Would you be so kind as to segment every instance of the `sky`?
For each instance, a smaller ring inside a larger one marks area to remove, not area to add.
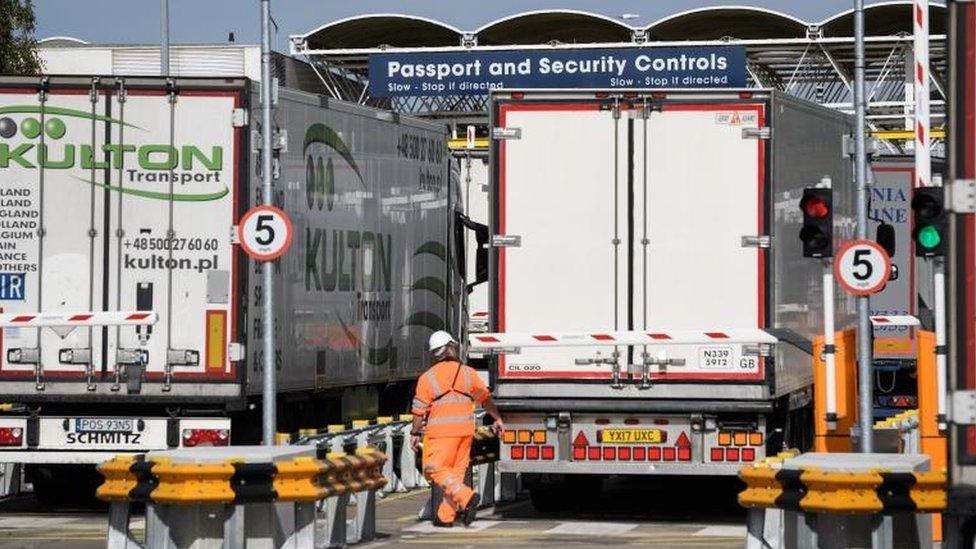
[[[271,0],[272,14],[279,28],[273,48],[286,52],[288,35],[303,33],[335,20],[368,13],[402,13],[428,17],[468,30],[507,15],[530,10],[559,8],[589,11],[615,17],[625,14],[639,14],[639,18],[627,22],[635,26],[646,25],[662,17],[689,9],[719,5],[749,5],[780,11],[807,21],[817,21],[853,7],[853,0],[729,0],[725,1],[689,0],[522,0]],[[159,39],[159,0],[34,0],[37,22],[36,37],[70,36],[94,43],[156,43]],[[258,43],[260,35],[259,0],[169,0],[171,43],[224,43],[229,32],[234,32],[239,43]]]

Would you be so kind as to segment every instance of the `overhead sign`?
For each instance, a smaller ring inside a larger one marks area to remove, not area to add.
[[[850,293],[859,296],[866,296],[877,292],[884,288],[890,277],[891,271],[891,260],[887,253],[878,243],[868,240],[853,240],[844,244],[837,254],[834,265],[835,276],[841,286]]]
[[[494,89],[565,89],[693,88],[746,87],[746,51],[742,46],[717,46],[713,47],[639,47],[623,48],[520,50],[425,53],[383,53],[369,55],[369,92],[373,97],[401,96],[483,95]]]
[[[268,261],[276,259],[285,253],[291,244],[293,229],[291,219],[281,210],[273,206],[262,205],[249,209],[241,219],[239,225],[239,234],[241,246],[247,254],[255,260]]]

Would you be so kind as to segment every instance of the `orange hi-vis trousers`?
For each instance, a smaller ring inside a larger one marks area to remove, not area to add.
[[[437,517],[441,522],[452,523],[455,519],[458,507],[462,509],[467,505],[474,494],[473,489],[463,483],[469,463],[472,435],[463,437],[425,437],[423,448],[423,463],[425,476],[443,490],[444,498],[437,510]]]

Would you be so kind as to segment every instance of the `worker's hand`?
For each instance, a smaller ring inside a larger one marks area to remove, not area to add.
[[[410,438],[410,442],[411,448],[415,451],[417,450],[420,442],[420,437],[417,435],[411,435]]]
[[[505,426],[503,421],[499,418],[494,421],[491,427],[496,436],[501,437],[505,430]]]

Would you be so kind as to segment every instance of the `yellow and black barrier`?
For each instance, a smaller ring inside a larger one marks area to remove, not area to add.
[[[472,465],[477,465],[491,462],[498,461],[500,453],[500,446],[498,438],[490,427],[478,427],[474,434],[470,454],[470,461]]]
[[[912,512],[930,513],[943,511],[946,507],[946,472],[897,473],[878,469],[866,472],[823,471],[811,468],[797,470],[775,469],[766,464],[743,468],[739,475],[747,487],[738,496],[740,505],[749,508],[777,508],[785,510],[830,513],[877,513],[886,514]]]
[[[285,461],[264,463],[247,463],[241,460],[232,460],[216,463],[174,463],[167,459],[147,460],[131,456],[119,456],[98,467],[106,481],[97,489],[97,497],[105,501],[134,501],[181,505],[232,503],[315,501],[338,495],[377,490],[388,482],[381,471],[387,456],[371,448],[357,450],[356,454],[330,454],[324,459],[300,457]]]

